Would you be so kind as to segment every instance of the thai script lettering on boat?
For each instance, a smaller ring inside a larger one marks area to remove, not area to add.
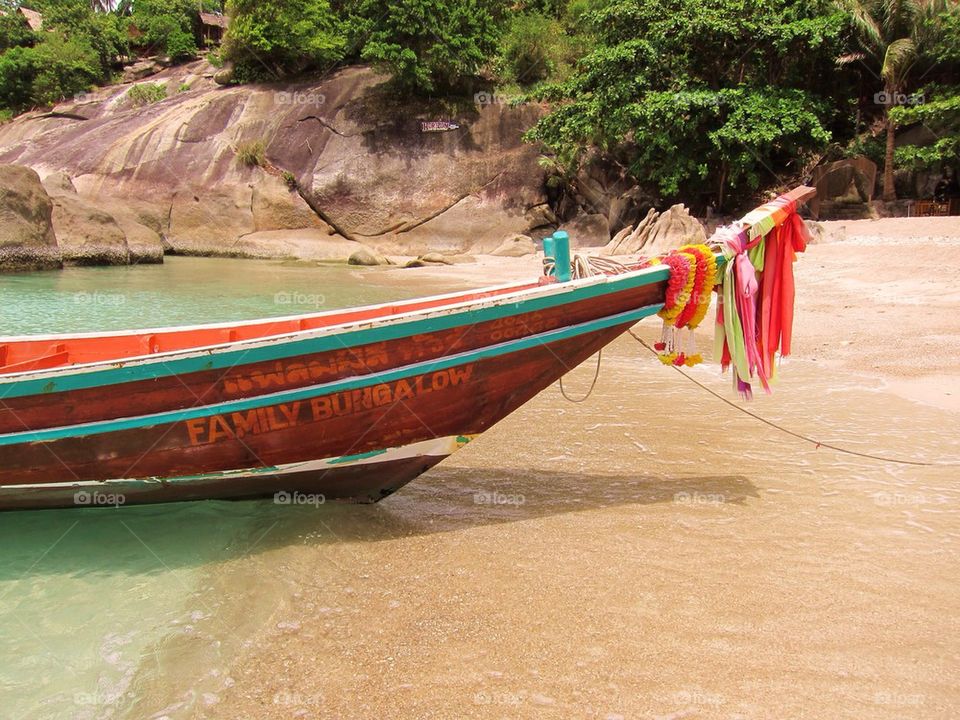
[[[238,374],[226,377],[224,381],[224,389],[227,394],[234,395],[256,390],[268,390],[301,385],[330,378],[346,372],[357,373],[368,372],[388,365],[389,359],[385,343],[379,343],[360,347],[341,350],[319,359],[313,359],[303,362],[276,362],[271,369],[259,370],[250,374]]]

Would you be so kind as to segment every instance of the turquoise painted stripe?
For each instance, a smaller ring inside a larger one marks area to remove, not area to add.
[[[496,357],[586,334],[623,324],[635,322],[658,312],[664,305],[657,304],[591,321],[429,361],[414,364],[374,374],[354,377],[308,387],[211,405],[149,415],[34,431],[25,431],[0,436],[0,447],[30,442],[40,442],[72,437],[83,437],[131,429],[142,428],[296,401],[367,387],[453,367],[484,359]]]
[[[224,369],[246,364],[357,346],[452,328],[559,306],[660,282],[669,278],[669,267],[655,268],[638,275],[612,276],[605,282],[544,296],[430,318],[398,323],[290,342],[279,341],[266,346],[222,352],[210,352],[204,356],[174,359],[153,359],[141,363],[118,366],[114,365],[95,371],[78,370],[74,373],[52,378],[28,379],[13,382],[5,387],[0,377],[0,399],[97,387],[214,369]]]

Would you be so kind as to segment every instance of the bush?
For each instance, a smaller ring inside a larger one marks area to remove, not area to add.
[[[43,13],[43,32],[38,33],[39,41],[38,47],[47,43],[51,36],[58,36],[88,48],[93,52],[97,60],[98,72],[97,82],[102,82],[108,79],[118,57],[124,57],[130,54],[124,19],[114,13],[97,13],[92,11],[90,4],[79,0],[47,0],[38,7]]]
[[[18,13],[10,12],[4,15],[0,15],[0,52],[15,47],[29,47],[35,44],[36,40],[36,36],[30,28],[23,21]]]
[[[36,55],[32,48],[22,47],[14,47],[0,55],[0,105],[11,110],[15,113],[19,113],[33,105],[33,82],[37,72],[37,64]]]
[[[230,0],[228,7],[231,20],[223,50],[223,59],[235,62],[234,77],[241,81],[272,80],[323,67],[342,58],[346,43],[328,0]]]
[[[34,104],[50,104],[86,91],[102,79],[102,75],[97,54],[90,46],[77,39],[66,39],[55,32],[31,50],[34,55],[36,72],[32,85],[32,100]]]
[[[566,35],[561,21],[539,14],[518,15],[510,21],[508,28],[500,43],[501,49],[498,70],[503,79],[525,85],[550,78],[559,79],[567,74],[577,58],[579,49],[577,40]]]
[[[164,84],[154,83],[143,83],[132,86],[127,93],[126,99],[128,103],[134,107],[140,107],[145,105],[154,104],[167,98],[167,89]]]
[[[292,172],[288,171],[283,171],[282,175],[282,179],[289,189],[294,190],[298,188],[298,182],[296,176]]]
[[[582,14],[593,48],[568,79],[539,88],[533,97],[555,103],[552,110],[525,137],[544,144],[568,173],[587,160],[599,160],[624,169],[625,179],[666,201],[685,198],[726,207],[753,199],[763,185],[783,182],[780,177],[801,172],[805,163],[830,142],[837,99],[830,97],[845,25],[843,16],[825,3],[794,3],[787,0],[770,0],[749,4],[749,13],[739,3],[692,0],[622,0]]]
[[[396,86],[406,92],[448,91],[457,87],[464,79],[473,76],[495,50],[498,29],[487,7],[476,0],[396,0],[387,4],[384,16],[384,3],[379,0],[360,0],[356,22],[357,31],[368,38],[360,57],[391,73]]]
[[[262,140],[256,140],[240,143],[236,149],[236,155],[240,163],[245,166],[252,167],[263,167],[266,163],[266,155],[265,157],[266,143]]]
[[[154,48],[176,62],[182,61],[196,56],[198,50],[195,37],[195,24],[200,23],[196,5],[192,0],[137,0],[134,6],[133,20],[144,34],[142,40],[148,46]]]

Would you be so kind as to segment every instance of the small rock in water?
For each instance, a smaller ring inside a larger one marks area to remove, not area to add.
[[[350,255],[348,259],[348,264],[360,266],[374,266],[389,265],[393,264],[388,258],[375,252],[369,248],[364,247],[357,250]]]

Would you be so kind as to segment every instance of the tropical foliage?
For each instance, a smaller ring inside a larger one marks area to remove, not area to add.
[[[585,0],[229,0],[224,6],[217,0],[21,0],[43,14],[43,30],[33,31],[18,12],[18,0],[0,0],[0,119],[83,92],[92,85],[108,82],[133,55],[158,53],[176,63],[194,58],[203,46],[198,10],[226,11],[231,21],[223,47],[207,56],[216,67],[228,62],[235,82],[268,81],[323,73],[345,63],[367,62],[390,76],[388,90],[403,101],[423,96],[506,97],[542,103],[543,113],[526,138],[541,147],[557,181],[569,181],[585,163],[599,163],[662,201],[681,198],[699,205],[730,206],[767,188],[799,179],[816,161],[864,152],[885,163],[884,195],[893,197],[894,168],[931,169],[957,162],[960,145],[960,13],[954,0]],[[921,145],[904,145],[904,137],[927,137]],[[910,130],[896,145],[897,129]]]
[[[859,49],[840,57],[839,64],[863,63],[876,73],[879,92],[874,96],[877,104],[884,107],[886,131],[886,145],[883,184],[883,196],[886,201],[895,199],[894,176],[895,134],[896,122],[889,109],[902,103],[912,75],[921,65],[935,61],[943,37],[947,11],[951,7],[946,0],[839,0],[839,4],[850,20]]]
[[[235,77],[241,80],[276,80],[286,76],[323,68],[343,57],[346,42],[328,0],[231,0],[226,7],[232,19],[224,57],[236,64]]]
[[[392,75],[397,86],[404,91],[422,92],[447,91],[454,89],[463,78],[471,76],[485,63],[495,50],[498,30],[491,13],[484,3],[474,0],[394,0],[386,4],[380,0],[360,0],[355,16],[356,32],[365,39],[360,58],[382,68]]]
[[[827,79],[843,28],[843,16],[815,3],[747,1],[748,13],[740,3],[694,0],[621,0],[584,18],[597,44],[580,62],[577,71],[566,81],[540,87],[533,97],[554,102],[557,108],[533,128],[528,137],[544,143],[567,169],[599,154],[622,167],[625,176],[665,197],[694,196],[712,189],[716,201],[722,204],[728,192],[750,193],[762,185],[776,184],[782,174],[800,170],[806,158],[823,149],[831,139],[835,88]]]

